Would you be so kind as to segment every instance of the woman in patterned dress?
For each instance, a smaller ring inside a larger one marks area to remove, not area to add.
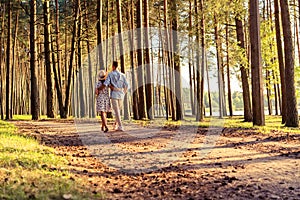
[[[106,132],[108,131],[106,115],[107,112],[111,112],[111,108],[109,92],[109,88],[107,87],[103,88],[105,89],[100,90],[101,84],[102,86],[106,78],[106,73],[104,70],[100,70],[100,71],[98,75],[98,81],[96,84],[96,88],[95,92],[97,101],[96,102],[96,108],[97,112],[101,115],[102,125],[102,131]]]

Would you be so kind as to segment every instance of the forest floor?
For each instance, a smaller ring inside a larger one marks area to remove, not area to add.
[[[41,120],[37,122],[22,120],[12,122],[18,129],[19,134],[32,136],[39,140],[41,144],[53,147],[59,155],[64,156],[69,162],[69,170],[75,179],[80,179],[89,188],[91,193],[104,192],[106,199],[220,199],[300,199],[300,133],[295,132],[288,135],[281,131],[271,131],[267,133],[260,133],[254,129],[234,128],[221,128],[221,134],[212,142],[213,146],[202,146],[208,139],[209,128],[192,129],[188,126],[180,127],[149,125],[125,122],[125,132],[110,131],[106,133],[100,132],[100,126],[93,126],[93,122],[74,122],[74,120]],[[191,131],[195,133],[188,147],[180,148],[175,143],[172,152],[168,151],[168,145],[174,141],[176,133],[179,129],[187,134]],[[175,161],[170,158],[176,156]],[[164,162],[158,158],[163,158]]]

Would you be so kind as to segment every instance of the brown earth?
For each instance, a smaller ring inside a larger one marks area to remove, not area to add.
[[[65,156],[69,163],[69,170],[73,174],[73,178],[82,180],[93,193],[105,192],[107,199],[251,199],[300,199],[300,134],[290,134],[288,138],[285,133],[275,131],[269,134],[258,133],[253,130],[225,128],[216,140],[216,144],[212,146],[202,146],[207,139],[208,129],[202,128],[196,130],[191,127],[147,127],[135,124],[125,123],[125,132],[110,131],[104,135],[99,126],[95,126],[90,130],[84,128],[92,126],[87,121],[84,127],[78,127],[79,122],[74,123],[74,120],[42,120],[37,122],[27,121],[13,121],[18,128],[20,134],[30,135],[36,138],[43,144],[54,148],[60,156]],[[175,144],[173,149],[168,146],[174,139],[179,128],[187,134],[191,132],[195,134],[189,147],[180,148]],[[177,160],[171,160],[175,156]]]

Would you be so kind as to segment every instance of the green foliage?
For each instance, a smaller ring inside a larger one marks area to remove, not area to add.
[[[70,173],[66,170],[67,166],[67,160],[56,155],[55,154],[53,149],[42,146],[36,141],[33,139],[15,134],[16,128],[12,125],[6,122],[0,121],[0,185],[1,183],[0,199],[62,199],[67,196],[71,197],[73,199],[90,199],[101,198],[101,195],[92,195],[92,193],[88,193],[88,188],[85,188],[79,181],[74,179]]]
[[[244,106],[243,101],[243,96],[242,92],[234,91],[232,94],[232,99],[233,109],[236,110],[243,110],[244,107],[242,106]]]
[[[262,53],[262,57],[263,65],[264,69],[271,71],[274,71],[275,75],[273,79],[273,76],[271,76],[269,81],[267,84],[269,84],[272,80],[272,82],[276,82],[276,78],[279,74],[279,63],[278,65],[276,42],[275,37],[276,39],[276,34],[274,26],[274,22],[273,22],[269,20],[266,20],[261,23],[261,37]]]
[[[234,111],[238,111],[243,110],[243,99],[242,92],[236,91],[235,90],[232,94],[232,99],[233,109]],[[213,110],[217,110],[219,109],[218,105],[219,100],[218,96],[218,92],[211,92],[211,101]],[[209,103],[208,94],[207,91],[204,95],[204,103],[206,108],[209,108]]]
[[[230,66],[234,66],[236,70],[235,72],[239,74],[240,67],[243,66],[247,69],[249,68],[249,64],[248,57],[247,57],[245,49],[243,49],[239,46],[238,42],[231,41],[233,42],[230,45],[229,53],[230,59]]]
[[[266,134],[274,132],[291,133],[295,133],[300,134],[299,128],[290,128],[286,127],[282,124],[281,123],[281,116],[266,116],[266,125],[264,126],[257,126],[253,127],[253,123],[251,122],[244,122],[244,118],[241,116],[236,116],[234,117],[225,117],[224,120],[224,128],[231,128],[250,129],[254,131],[255,132]],[[207,118],[204,118],[204,120],[200,122],[196,122],[194,118],[192,117],[186,117],[186,119],[181,121],[172,121],[168,120],[156,119],[153,121],[132,121],[129,123],[137,123],[141,125],[146,126],[152,125],[162,127],[169,127],[188,126],[197,126],[205,128],[213,126],[214,125],[210,123],[212,119],[211,117]]]

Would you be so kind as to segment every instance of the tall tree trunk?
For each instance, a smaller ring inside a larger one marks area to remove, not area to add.
[[[172,34],[173,42],[172,40],[173,47],[174,65],[175,83],[176,105],[176,120],[182,120],[183,118],[182,100],[181,87],[182,89],[181,78],[181,72],[180,61],[179,48],[180,50],[177,32],[178,30],[178,21],[177,0],[173,0],[171,6],[173,12],[172,19],[172,24],[173,36]]]
[[[1,48],[2,49],[4,45],[3,42],[4,44],[4,31],[2,31],[0,41],[0,51],[1,49],[0,54],[0,76],[1,80],[0,81],[0,108],[1,120],[5,119],[4,118],[4,114],[3,101],[3,83],[2,79],[3,80],[2,76],[3,62],[3,56]],[[4,17],[6,13],[5,4],[4,6],[3,13],[2,15],[1,30],[4,30],[5,21],[5,17]]]
[[[11,94],[10,87],[10,71],[11,65],[10,67],[11,55],[11,16],[12,14],[11,1],[7,2],[7,8],[8,16],[7,20],[8,26],[7,31],[7,35],[6,54],[6,118],[5,116],[6,120],[7,120],[11,119],[10,110],[10,92]]]
[[[78,5],[79,9],[79,17],[78,22],[77,39],[78,37],[77,44],[77,54],[78,70],[79,84],[77,88],[79,89],[79,105],[80,110],[78,114],[82,118],[87,116],[86,109],[86,103],[88,102],[84,97],[86,96],[84,91],[86,87],[84,78],[84,70],[82,64],[82,43],[81,39],[82,35],[82,16],[81,5]]]
[[[149,28],[149,0],[144,0],[144,5],[143,3],[144,11],[144,27],[145,27],[144,31],[145,51],[144,53],[145,57],[145,67],[147,84],[146,85],[146,99],[147,99],[146,103],[148,118],[150,120],[154,118],[153,95],[153,87],[151,73],[150,55]]]
[[[299,25],[298,23],[299,26],[299,30],[300,28],[300,9],[298,9],[298,13]],[[300,7],[300,0],[298,0],[298,7]]]
[[[281,10],[281,16],[283,31],[284,41],[285,63],[285,69],[286,91],[286,99],[290,102],[286,104],[286,121],[285,125],[288,127],[297,127],[299,126],[299,122],[297,106],[297,102],[295,89],[294,68],[294,49],[292,37],[290,18],[289,9],[287,0],[280,0]]]
[[[15,106],[14,105],[14,100],[17,98],[14,98],[16,94],[14,85],[16,78],[15,80],[15,75],[16,63],[17,59],[15,55],[16,50],[17,46],[16,47],[17,43],[18,26],[19,22],[19,11],[17,10],[15,21],[15,25],[13,37],[14,37],[14,41],[12,49],[13,52],[12,53],[13,58],[11,72],[11,92],[10,102],[11,108],[10,117],[13,118],[14,110]]]
[[[169,10],[168,5],[168,1],[164,0],[164,21],[165,39],[164,39],[166,43],[165,47],[165,51],[164,53],[165,57],[164,62],[166,67],[165,68],[166,84],[170,87],[166,88],[167,94],[168,115],[171,115],[173,121],[174,119],[175,121],[175,107],[174,102],[175,96],[174,91],[174,87],[173,70],[171,66],[173,66],[172,53],[172,33],[170,30],[168,15]]]
[[[36,44],[37,33],[36,35],[36,0],[30,0],[30,61],[31,81],[31,108],[32,120],[38,120],[39,118],[40,105],[39,98],[39,94],[37,80],[37,68],[36,63],[37,59]]]
[[[130,52],[131,73],[131,78],[132,88],[134,88],[134,90],[132,90],[132,103],[133,117],[135,120],[139,119],[138,106],[138,93],[136,88],[137,84],[136,80],[135,65],[136,55],[134,51],[135,47],[135,35],[134,31],[132,31],[130,35],[128,36],[130,41],[129,43],[131,51]],[[130,17],[129,24],[129,30],[135,30],[134,29],[134,2],[135,1],[131,0],[131,5],[129,9]]]
[[[102,40],[103,42],[102,31],[102,14],[103,12],[102,7],[103,3],[102,0],[97,0],[97,36],[98,54],[98,60],[101,71],[105,69],[103,55],[103,50],[102,45],[103,47]]]
[[[224,114],[224,110],[223,97],[224,97],[223,82],[222,63],[221,50],[221,44],[219,36],[219,24],[217,20],[217,16],[214,16],[215,24],[215,38],[216,46],[217,58],[218,76],[218,80],[219,98],[219,117],[222,118],[223,118]]]
[[[44,47],[46,71],[46,77],[47,97],[47,117],[52,118],[54,118],[54,112],[53,99],[54,101],[53,91],[52,74],[51,63],[50,40],[50,17],[49,0],[45,0],[44,3]]]
[[[114,20],[115,16],[114,15],[115,9],[114,2],[116,1],[111,1],[111,14],[112,12],[111,22],[112,26],[111,24],[111,32],[113,37],[112,40],[112,46],[111,44],[112,48],[111,46],[112,49],[112,53],[111,57],[112,57],[114,61],[116,57],[116,47],[115,36],[114,38],[115,34],[115,25],[114,27],[115,22]]]
[[[299,33],[299,27],[298,22],[299,24],[296,11],[297,6],[296,5],[296,0],[293,1],[294,7],[293,5],[294,21],[294,34],[295,48],[297,48],[297,52],[300,52],[300,48]],[[298,65],[300,65],[300,56],[298,56]],[[298,7],[299,9],[299,4]],[[296,52],[295,50],[294,52]]]
[[[67,118],[68,114],[70,100],[71,86],[72,79],[74,71],[73,70],[73,63],[75,51],[76,36],[78,25],[78,20],[79,10],[80,0],[76,0],[75,4],[75,8],[74,19],[73,29],[72,33],[73,33],[71,45],[71,51],[69,63],[68,74],[67,79],[66,92],[64,110],[64,115],[60,117],[62,118]]]
[[[192,70],[193,66],[193,54],[192,48],[189,48],[188,53],[189,51],[188,55],[189,63],[188,61],[189,69],[189,78],[190,96],[191,107],[192,115],[196,114],[195,113],[195,107],[194,98],[193,85],[194,71]],[[189,42],[188,46],[190,47],[192,46],[193,28],[193,24],[192,20],[193,20],[192,0],[189,0],[189,29],[188,27],[189,33]]]
[[[202,0],[200,0],[200,6],[201,18],[200,23],[201,23],[200,27],[201,27],[200,31],[201,37],[201,68],[200,87],[200,106],[199,121],[203,121],[204,119],[204,113],[205,109],[204,104],[204,77],[206,61],[206,44],[205,37],[206,39],[205,32],[205,24],[204,5],[204,1]]]
[[[54,61],[55,59],[55,55],[56,55],[56,62],[52,62],[53,72],[54,76],[54,80],[57,98],[60,116],[62,118],[66,118],[64,109],[63,98],[61,71],[62,62],[61,61],[60,39],[60,34],[59,15],[59,4],[58,0],[55,0],[56,13],[55,18],[55,37],[56,47],[54,47],[53,37],[51,43],[51,51],[56,53],[54,54],[52,54],[52,61]],[[64,45],[67,46],[67,45],[68,44]]]
[[[57,61],[58,77],[58,81],[60,89],[62,87],[61,74],[61,60],[60,43],[60,32],[59,15],[59,4],[58,0],[55,0],[56,11],[55,20],[55,27],[56,43],[56,47],[55,51],[56,51],[57,58],[56,63]]]
[[[268,107],[269,115],[272,115],[272,107],[271,92],[271,83],[270,72],[267,68],[266,70],[266,85],[267,95],[267,99]]]
[[[122,31],[123,33],[122,22],[122,11],[121,0],[117,0],[117,18],[118,24],[119,42],[120,59],[121,61],[121,72],[124,73],[125,73],[125,56],[123,40],[123,36]],[[129,114],[128,98],[127,93],[124,98],[124,118],[125,120],[129,120],[130,117]]]
[[[274,70],[272,71],[273,77],[273,78],[275,81],[275,83],[273,85],[274,90],[275,102],[275,115],[276,115],[280,114],[278,112],[278,101],[279,97],[277,87],[278,89],[278,86],[277,81],[278,81],[276,77],[278,76],[276,75],[275,74]]]
[[[280,91],[281,93],[280,88],[280,84],[276,84],[278,95],[278,104],[280,112],[282,111],[282,105],[281,98],[281,94]]]
[[[86,45],[88,56],[88,69],[89,77],[93,77],[92,67],[91,48],[90,41],[88,38],[86,41]],[[88,0],[86,0],[84,1],[85,9],[85,25],[87,37],[91,36],[90,35],[89,26],[89,22],[88,15],[89,17],[88,6]],[[94,118],[96,115],[95,109],[89,109],[89,116],[90,118]],[[92,91],[94,91],[93,83],[94,81],[95,80],[91,79],[89,81],[89,86],[90,86],[89,90]],[[91,105],[95,105],[95,98],[90,98],[90,101]]]
[[[162,73],[163,81],[162,79],[163,85],[163,92],[165,99],[164,97],[165,109],[165,117],[167,121],[169,118],[169,93],[167,89],[167,68],[165,67],[166,65],[166,47],[168,43],[166,39],[165,41],[163,38],[164,36],[162,32],[161,26],[161,22],[159,22],[159,34],[160,42],[162,50],[161,52],[162,56],[161,57],[162,69]],[[166,1],[164,1],[164,22],[168,21],[167,20],[167,17],[165,12],[166,8],[166,4],[165,6]],[[159,9],[159,16],[161,16],[161,13]],[[167,36],[167,33],[164,34]],[[165,30],[166,32],[168,31],[166,30]]]
[[[251,54],[251,62],[252,84],[252,98],[253,120],[253,125],[256,125],[261,126],[265,125],[264,105],[263,88],[262,68],[261,59],[261,49],[260,28],[260,24],[259,9],[258,0],[250,0],[250,32]]]
[[[68,12],[64,12],[64,16],[66,20],[64,24],[64,35],[65,33],[64,41],[65,39],[64,44],[65,48],[64,49],[64,58],[63,63],[64,61],[64,67],[61,72],[62,75],[61,78],[65,77],[63,78],[66,80],[68,76],[68,62],[71,62],[68,59],[70,49],[69,48],[69,37],[68,28],[67,24],[71,24],[71,23],[67,18],[69,17],[67,13]],[[66,81],[61,80],[62,82],[62,87],[65,88],[66,88]],[[68,0],[65,0],[65,10],[67,10],[68,4]],[[75,4],[77,0],[75,0],[71,2],[74,4]],[[65,118],[66,118],[68,113],[66,113],[64,117]],[[72,34],[76,34],[76,30],[74,33],[72,30]],[[65,112],[65,107],[64,110],[63,112]]]
[[[248,74],[246,69],[244,65],[241,64],[240,70],[241,70],[242,87],[243,91],[243,97],[244,115],[244,121],[246,122],[250,122],[254,119],[253,118],[251,110],[250,92],[248,78]],[[237,38],[239,45],[241,49],[246,51],[244,35],[244,31],[242,21],[237,17],[235,18],[236,26],[236,30]]]
[[[52,63],[54,78],[54,80],[56,92],[58,103],[59,108],[60,116],[64,116],[64,110],[63,99],[62,90],[59,73],[58,74],[59,70],[56,67],[55,62]],[[53,52],[55,48],[53,44],[55,43],[52,40],[51,42],[51,49]],[[52,54],[52,60],[55,60],[55,56],[56,55]],[[57,58],[57,62],[59,62],[58,60]],[[58,66],[58,63],[57,64]]]
[[[145,108],[144,81],[144,77],[143,52],[143,47],[142,43],[143,39],[142,17],[142,0],[138,0],[137,3],[137,13],[136,22],[138,31],[137,32],[137,50],[138,70],[138,93],[139,93],[138,97],[139,104],[138,102],[139,108],[138,107],[139,112],[139,119],[147,118],[146,117]]]
[[[206,71],[207,81],[208,97],[209,104],[210,116],[214,115],[213,114],[212,104],[211,95],[210,83],[209,78],[209,72],[208,65],[207,56],[205,60],[206,64]]]
[[[232,99],[231,92],[231,88],[230,71],[229,48],[229,26],[227,23],[226,28],[226,56],[227,60],[226,58],[227,74],[227,82],[228,96],[229,112],[229,113],[231,117],[233,116]],[[226,17],[229,18],[229,16]]]
[[[201,49],[200,42],[200,34],[201,34],[200,30],[200,26],[199,13],[202,11],[200,10],[199,12],[199,5],[197,0],[195,0],[194,3],[195,10],[195,14],[196,20],[195,18],[196,28],[196,57],[195,76],[195,93],[196,93],[195,97],[196,115],[196,121],[200,121],[201,119],[200,114],[201,116],[202,111],[201,96],[201,76],[200,71],[201,73],[200,60],[200,53]]]

